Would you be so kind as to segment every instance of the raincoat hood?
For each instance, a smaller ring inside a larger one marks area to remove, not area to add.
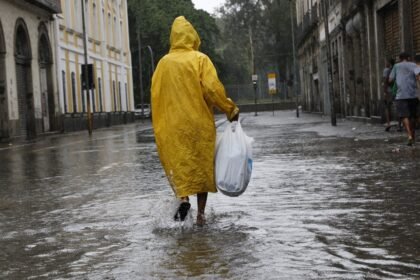
[[[171,31],[170,39],[171,51],[176,50],[184,49],[185,50],[198,50],[200,46],[201,42],[198,34],[190,22],[186,20],[184,16],[179,16],[174,20]]]

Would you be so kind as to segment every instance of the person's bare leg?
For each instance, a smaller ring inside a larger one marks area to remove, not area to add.
[[[408,145],[411,145],[413,140],[413,133],[411,127],[411,122],[409,118],[403,118],[403,120],[402,121],[407,132],[408,138],[409,140]]]
[[[205,224],[205,218],[204,216],[207,199],[208,194],[207,192],[205,193],[201,193],[197,194],[197,203],[198,207],[197,220],[197,225],[202,226]]]

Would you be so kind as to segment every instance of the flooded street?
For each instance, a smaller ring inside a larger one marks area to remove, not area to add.
[[[251,182],[246,192],[236,199],[219,194],[209,194],[206,226],[201,228],[194,225],[196,202],[192,197],[192,212],[184,224],[172,221],[175,202],[159,161],[150,122],[138,123],[94,132],[93,138],[89,140],[86,133],[51,136],[33,144],[0,147],[0,279],[420,279],[420,185],[419,174],[420,144],[414,147],[405,147],[405,135],[397,132],[385,134],[383,127],[345,121],[332,129],[327,118],[311,115],[296,119],[292,110],[274,113],[243,114],[243,128],[248,135],[254,137],[254,168]]]

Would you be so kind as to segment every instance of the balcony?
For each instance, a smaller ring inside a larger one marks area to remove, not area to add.
[[[61,8],[61,1],[59,0],[23,0],[26,2],[31,4],[48,11],[49,12],[54,14],[63,12],[62,11]],[[68,1],[70,0],[66,0]]]

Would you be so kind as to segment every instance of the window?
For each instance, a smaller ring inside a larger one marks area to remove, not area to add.
[[[78,1],[74,1],[74,10],[76,22],[72,24],[75,30],[81,32],[82,30],[82,10],[80,6],[80,2]]]
[[[117,110],[116,94],[116,85],[114,80],[113,83],[113,92],[114,108],[114,112],[118,111]]]
[[[92,26],[93,32],[92,37],[95,39],[99,39],[98,22],[97,11],[97,7],[95,3],[93,3],[92,10],[93,11]]]
[[[119,103],[119,111],[122,111],[122,103],[121,88],[121,82],[118,83],[119,97],[118,95]]]
[[[72,9],[70,5],[71,3],[71,1],[65,1],[65,16],[64,14],[65,18],[66,26],[69,27],[71,26],[71,20],[72,18],[71,13]]]
[[[65,71],[62,71],[62,84],[63,98],[64,106],[63,110],[64,108],[64,113],[67,113],[68,112],[67,105],[66,87],[66,75]]]
[[[86,112],[86,100],[85,100],[87,96],[87,94],[85,94],[85,89],[84,91],[83,84],[82,75],[80,75],[80,80],[82,81],[81,84],[81,91],[82,105],[82,109],[83,113]]]
[[[118,36],[117,38],[118,34],[118,27],[116,17],[114,17],[113,30],[113,46],[115,47],[117,46]]]
[[[102,15],[100,27],[99,26],[101,37],[101,41],[105,41],[106,39],[105,35],[106,29],[105,21],[106,21],[105,11],[106,10],[102,9]]]
[[[127,113],[129,111],[128,100],[128,94],[127,83],[125,83],[125,93],[126,105],[126,109]]]
[[[85,25],[87,34],[91,34],[90,25],[88,19],[90,18],[89,9],[89,1],[87,0],[85,0],[84,9],[85,21]],[[75,0],[77,1],[79,0]]]
[[[96,113],[96,102],[95,97],[94,90],[89,90],[89,95],[91,99],[92,109],[93,114],[95,111]]]
[[[72,89],[73,105],[73,112],[76,113],[77,111],[77,102],[76,91],[76,87],[75,74],[73,71],[71,74]]]
[[[112,24],[111,15],[112,14],[108,13],[108,24],[107,35],[108,45],[111,45],[112,41]]]
[[[124,42],[125,44],[123,33],[123,24],[121,20],[120,22],[119,34],[119,38],[118,47],[124,51],[125,51],[125,46]]]
[[[100,112],[103,112],[102,97],[102,83],[101,78],[98,78],[98,90],[99,100]]]

